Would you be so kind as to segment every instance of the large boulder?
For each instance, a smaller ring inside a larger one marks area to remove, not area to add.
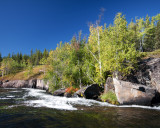
[[[60,88],[62,89],[59,89],[55,91],[54,90],[53,96],[64,96],[65,90],[65,88]]]
[[[15,81],[11,81],[3,83],[4,84],[0,86],[2,87],[7,88],[27,88],[28,86],[28,81],[22,80],[13,80]]]
[[[77,97],[85,97],[87,99],[98,99],[98,98],[100,95],[102,91],[102,88],[97,84],[93,84],[85,87],[82,87],[82,88],[75,92],[73,96],[75,97],[79,96]]]
[[[100,96],[102,89],[98,84],[94,84],[87,86],[84,91],[84,93],[83,93],[85,98],[88,99],[98,99],[99,95]]]
[[[119,80],[115,78],[113,78],[114,88],[115,86],[115,91],[118,101],[120,104],[129,105],[135,104],[136,105],[151,105],[153,103],[160,102],[156,100],[159,100],[159,98],[156,98],[160,95],[159,94],[156,90],[157,89],[149,87],[139,84],[137,84],[133,83],[120,80]]]

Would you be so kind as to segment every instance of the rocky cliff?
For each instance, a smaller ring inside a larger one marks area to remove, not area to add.
[[[138,69],[128,76],[124,78],[121,80],[119,80],[115,78],[113,78],[113,81],[116,95],[118,100],[120,104],[128,104],[147,105],[151,105],[155,103],[160,103],[160,58],[150,58],[139,62]]]
[[[32,80],[19,80],[7,81],[3,81],[5,82],[0,81],[0,87],[7,88],[34,88],[48,90],[49,88],[48,82],[46,85],[44,81],[45,80],[34,79],[30,79]]]

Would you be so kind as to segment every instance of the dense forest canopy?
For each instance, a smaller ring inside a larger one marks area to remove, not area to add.
[[[73,36],[70,42],[66,42],[64,43],[60,42],[55,50],[47,51],[46,49],[42,52],[38,49],[34,53],[32,49],[30,55],[26,55],[21,53],[13,54],[8,54],[8,56],[2,58],[0,53],[0,71],[2,76],[9,74],[15,73],[21,71],[25,69],[32,70],[33,66],[40,65],[46,65],[45,79],[50,82],[50,88],[53,90],[60,87],[66,87],[70,86],[81,87],[81,86],[93,83],[97,83],[101,84],[105,82],[106,78],[114,73],[118,72],[125,76],[130,73],[134,69],[137,62],[140,57],[142,52],[150,52],[156,49],[160,49],[160,14],[152,17],[146,16],[145,18],[141,18],[133,20],[129,23],[127,23],[125,16],[120,13],[118,13],[115,17],[113,24],[106,26],[106,23],[102,26],[98,24],[91,25],[89,29],[90,33],[88,39],[82,36],[81,30],[78,36]]]

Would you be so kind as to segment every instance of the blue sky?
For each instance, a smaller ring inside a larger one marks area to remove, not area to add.
[[[36,48],[41,50],[42,52],[45,48],[49,50],[51,49],[55,49],[57,45],[60,41],[67,42],[71,40],[72,36],[76,34],[81,30],[84,35],[88,36],[89,30],[88,23],[90,22],[94,23],[98,18],[100,12],[100,8],[105,8],[106,10],[102,19],[101,24],[105,23],[109,24],[112,23],[116,13],[121,12],[126,15],[127,22],[130,22],[131,18],[140,17],[144,17],[148,14],[149,16],[153,16],[160,13],[160,0],[100,0],[0,0],[0,51],[3,57],[13,52],[15,53],[20,52],[27,54],[29,54],[31,49],[35,50]]]

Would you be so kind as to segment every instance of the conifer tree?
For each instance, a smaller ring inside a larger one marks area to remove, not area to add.
[[[159,49],[160,47],[160,21],[158,21],[155,34],[155,49]]]

